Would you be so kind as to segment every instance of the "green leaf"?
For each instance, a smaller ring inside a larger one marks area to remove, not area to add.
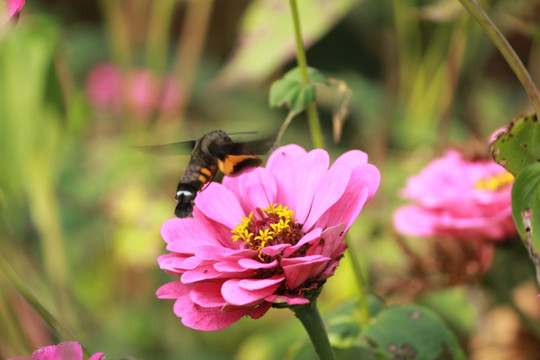
[[[512,215],[520,236],[524,239],[524,243],[536,268],[538,279],[540,272],[540,257],[538,251],[540,248],[540,163],[534,163],[524,168],[516,178],[512,188]]]
[[[358,345],[358,340],[361,334],[361,325],[359,321],[361,316],[359,308],[359,303],[356,301],[350,301],[343,304],[334,312],[324,319],[327,326],[329,338],[333,347],[344,349],[356,346]],[[385,306],[383,300],[377,296],[372,294],[368,294],[367,299],[368,306],[371,316],[376,316]]]
[[[264,80],[281,66],[294,57],[296,50],[291,14],[288,2],[281,0],[256,0],[251,2],[244,15],[234,51],[232,57],[216,80],[216,85],[220,87],[232,87]],[[303,38],[306,48],[323,36],[351,10],[361,0],[298,0],[298,6],[300,14]]]
[[[491,144],[491,153],[494,160],[505,168],[516,177],[526,166],[540,161],[540,126],[536,114],[531,114],[515,118],[506,128],[499,133]]]
[[[311,83],[323,83],[329,86],[329,79],[321,72],[317,69],[309,66],[307,68],[308,77]],[[301,69],[299,67],[295,67],[287,72],[283,77],[285,79],[289,79],[301,82],[303,81]]]
[[[300,113],[306,108],[308,104],[315,100],[316,96],[316,92],[315,83],[327,83],[327,78],[320,72],[316,69],[312,68],[308,68],[308,76],[310,80],[309,84],[304,84],[300,69],[297,67],[288,72],[280,79],[274,82],[270,88],[269,103],[271,107],[280,107],[285,105],[296,114]]]
[[[275,107],[279,107],[286,105],[289,109],[295,113],[299,113],[305,109],[309,103],[315,100],[315,86],[312,84],[303,85],[295,80],[287,79],[280,79],[273,83],[270,89],[270,106]]]
[[[377,315],[376,319],[367,326],[361,336],[379,357],[395,359],[465,359],[465,355],[455,336],[435,313],[425,308],[415,305],[402,305],[384,309]]]

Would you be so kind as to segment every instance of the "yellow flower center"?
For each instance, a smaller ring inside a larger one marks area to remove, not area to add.
[[[476,189],[492,191],[499,191],[506,187],[514,181],[514,177],[511,173],[507,172],[503,172],[486,178],[482,178],[477,181],[475,185]]]
[[[294,211],[277,204],[273,204],[265,208],[256,208],[254,214],[253,210],[249,215],[244,217],[232,232],[233,234],[232,238],[235,242],[240,240],[244,242],[247,248],[251,248],[260,252],[265,246],[288,243],[294,245],[302,238],[303,234],[301,231],[302,225],[297,223],[294,217],[295,213]]]

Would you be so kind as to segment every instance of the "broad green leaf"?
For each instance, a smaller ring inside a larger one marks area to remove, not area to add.
[[[316,96],[316,92],[315,83],[326,83],[327,79],[324,75],[314,68],[308,68],[308,75],[310,82],[306,84],[303,82],[300,69],[298,67],[291,70],[284,75],[282,79],[276,80],[272,85],[270,89],[269,102],[270,106],[275,107],[280,107],[285,105],[296,114],[304,110],[308,104],[315,100]]]
[[[522,213],[528,210],[532,211],[532,222],[531,224],[534,229],[538,229],[536,234],[533,231],[533,236],[538,237],[540,242],[540,163],[534,163],[524,168],[516,178],[512,188],[512,214],[517,228],[521,237],[524,239],[526,238],[526,232],[523,224]],[[540,249],[540,243],[539,241],[537,248]]]
[[[368,325],[362,333],[363,338],[379,357],[392,359],[465,359],[465,355],[455,336],[435,313],[418,305],[402,305],[387,308],[378,313],[374,321]]]
[[[514,175],[517,176],[526,166],[540,161],[540,127],[535,113],[515,118],[508,126],[497,134],[495,139],[491,144],[491,153],[494,160]]]
[[[299,113],[305,109],[309,103],[315,100],[315,86],[312,84],[303,85],[299,82],[289,79],[280,79],[273,83],[270,89],[270,106],[275,107],[280,107],[285,105],[295,113]]]
[[[243,16],[242,22],[233,55],[216,80],[216,85],[220,87],[232,87],[264,80],[286,62],[295,57],[296,49],[291,14],[288,1],[280,0],[256,0],[251,2]],[[357,4],[362,0],[298,0],[298,4],[304,45],[308,47],[323,36]]]
[[[361,324],[358,322],[361,316],[358,302],[354,301],[345,303],[339,308],[325,319],[327,325],[329,338],[333,347],[338,348],[350,348],[358,345],[358,340],[361,333]],[[368,294],[367,300],[370,313],[373,318],[378,312],[385,308],[384,303],[382,299],[372,294]]]
[[[524,240],[524,244],[528,250],[531,258],[537,270],[537,279],[540,272],[540,258],[539,254],[540,244],[540,163],[533,163],[522,170],[516,178],[512,188],[512,213],[514,221],[520,235]]]

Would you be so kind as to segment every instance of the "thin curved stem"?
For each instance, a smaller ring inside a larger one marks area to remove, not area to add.
[[[526,68],[507,40],[475,0],[459,0],[460,2],[479,24],[490,38],[501,53],[524,87],[533,105],[538,116],[540,116],[540,93]]]
[[[308,84],[310,81],[308,71],[308,67],[305,52],[303,45],[300,21],[298,8],[296,0],[290,0],[290,5],[293,22],[296,45],[298,66],[300,69],[303,84]],[[313,143],[316,148],[324,148],[324,143],[320,124],[316,107],[315,102],[312,102],[307,106],[306,110],[309,126]]]

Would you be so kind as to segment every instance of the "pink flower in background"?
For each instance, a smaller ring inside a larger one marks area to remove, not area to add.
[[[72,341],[63,342],[56,346],[48,346],[35,351],[33,353],[31,357],[19,356],[7,360],[83,360],[83,352],[81,346],[78,342]],[[88,358],[88,360],[100,360],[104,359],[104,353],[96,353]]]
[[[403,234],[425,237],[434,236],[447,236],[468,240],[486,240],[501,241],[517,233],[511,215],[511,186],[514,180],[512,175],[499,165],[490,160],[470,160],[463,158],[459,152],[451,149],[430,164],[417,175],[408,179],[406,187],[402,191],[402,196],[406,199],[412,200],[413,204],[400,207],[394,214],[394,225],[397,231]]]
[[[334,272],[346,247],[343,238],[366,203],[375,193],[381,179],[376,167],[367,163],[367,155],[360,151],[349,151],[338,158],[329,169],[329,157],[326,151],[318,149],[308,152],[295,144],[277,148],[269,158],[265,168],[256,168],[234,177],[224,177],[223,184],[212,183],[197,196],[192,218],[167,220],[160,230],[170,253],[159,257],[158,262],[161,268],[180,279],[164,285],[157,291],[158,297],[176,299],[174,311],[184,325],[195,329],[211,331],[227,327],[246,315],[259,319],[276,302],[292,305],[309,303],[309,299]]]
[[[7,0],[8,16],[9,17],[11,17],[20,12],[25,3],[25,0]]]
[[[0,24],[5,22],[9,19],[15,17],[19,16],[18,15],[25,3],[25,0],[7,0],[5,4],[5,8],[1,10],[0,11]]]
[[[123,104],[133,111],[145,116],[156,110],[164,112],[168,112],[172,111],[180,106],[183,100],[183,91],[176,81],[170,75],[160,79],[150,71],[145,69],[135,69],[125,74],[120,68],[113,65],[104,63],[96,66],[92,69],[87,78],[86,85],[86,93],[91,104],[100,109],[107,109],[117,112],[121,111]]]
[[[99,108],[111,108],[115,110],[119,110],[121,105],[122,85],[122,75],[115,66],[108,64],[100,64],[92,69],[87,78],[86,85],[86,90],[88,98],[93,105]]]

